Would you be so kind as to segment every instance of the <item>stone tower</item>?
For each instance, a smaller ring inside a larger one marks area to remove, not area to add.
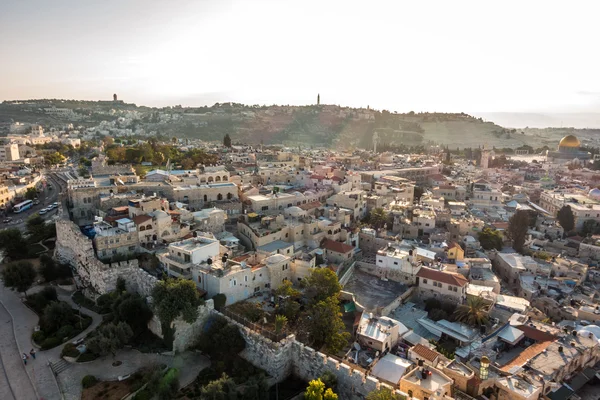
[[[320,94],[318,94],[317,99],[317,105],[320,105]]]

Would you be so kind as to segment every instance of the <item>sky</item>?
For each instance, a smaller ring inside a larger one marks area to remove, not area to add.
[[[598,1],[482,1],[272,0],[4,0],[0,2],[0,100],[41,98],[112,99],[113,92],[126,102],[152,106],[182,105],[197,106],[230,101],[252,104],[313,104],[319,92],[322,103],[385,109],[393,111],[484,112],[595,112],[600,110],[600,52],[598,46],[597,16],[600,9]]]

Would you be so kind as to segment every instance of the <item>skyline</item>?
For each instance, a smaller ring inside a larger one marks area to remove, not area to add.
[[[125,101],[150,106],[199,106],[232,101],[249,104],[314,104],[319,92],[323,103],[401,111],[463,112],[592,113],[600,107],[599,57],[593,50],[595,3],[583,1],[562,9],[558,2],[507,2],[491,5],[474,2],[417,4],[382,1],[363,7],[361,2],[304,2],[180,1],[110,1],[82,3],[66,0],[50,3],[38,1],[9,3],[0,15],[0,23],[7,32],[6,54],[10,54],[0,66],[0,76],[4,77],[0,100],[40,98],[110,99],[113,92]]]

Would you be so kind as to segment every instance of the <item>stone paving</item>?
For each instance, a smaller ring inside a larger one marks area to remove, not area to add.
[[[87,375],[92,375],[103,381],[115,381],[120,376],[134,373],[143,367],[159,364],[164,364],[170,367],[178,368],[180,374],[179,378],[181,387],[186,386],[195,380],[199,372],[210,365],[210,361],[204,356],[195,352],[187,352],[176,356],[159,354],[143,353],[136,350],[122,350],[115,357],[107,356],[88,363],[76,363],[58,375],[59,380],[66,400],[77,400],[81,398],[82,389],[81,382],[82,378]],[[111,364],[116,360],[121,361],[121,365],[115,367]]]
[[[96,376],[99,380],[116,380],[120,376],[133,373],[143,367],[158,363],[178,368],[180,372],[180,382],[182,387],[192,382],[200,371],[210,365],[210,361],[199,353],[189,352],[178,355],[145,354],[135,350],[123,350],[114,357],[106,357],[87,363],[74,363],[55,378],[48,363],[59,362],[62,345],[46,351],[37,351],[35,361],[30,357],[24,366],[21,356],[24,351],[28,354],[32,346],[31,335],[38,323],[38,316],[24,304],[18,294],[0,285],[0,369],[0,399],[29,400],[40,399],[51,400],[64,398],[70,400],[81,399],[81,379],[88,374]],[[93,322],[87,329],[72,340],[83,337],[98,327],[102,320],[102,316],[81,306],[81,313],[92,317]],[[80,308],[71,298],[70,293],[57,288],[59,300],[67,302],[75,309]],[[44,287],[38,286],[31,289],[28,294],[41,290]],[[123,363],[117,367],[112,366],[114,359]]]
[[[5,308],[0,307],[7,315],[6,319],[14,324],[14,332],[7,332],[1,336],[0,345],[7,346],[2,351],[2,358],[10,362],[17,354],[20,365],[11,368],[5,363],[9,378],[17,399],[32,399],[41,398],[49,400],[62,398],[57,383],[49,366],[49,362],[56,362],[60,360],[62,345],[47,351],[38,351],[34,360],[30,357],[26,366],[22,362],[20,355],[24,352],[28,354],[31,348],[37,347],[31,342],[31,335],[34,329],[38,324],[38,316],[23,304],[19,295],[0,284],[0,301]],[[88,328],[73,340],[86,335],[97,327],[102,322],[102,317],[92,311],[82,308],[80,312],[92,316],[93,322]],[[74,308],[78,308],[68,294],[58,289],[59,300],[69,302]],[[20,389],[29,387],[29,392],[22,395],[17,394],[17,386]],[[31,294],[41,288],[37,287],[31,290]],[[2,316],[0,312],[0,321]]]

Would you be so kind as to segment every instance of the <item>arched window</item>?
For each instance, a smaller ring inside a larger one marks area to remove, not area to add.
[[[162,235],[164,238],[164,236],[168,236],[169,234],[170,233],[166,230],[165,230]]]
[[[223,176],[222,180],[225,182],[229,181],[228,180],[228,177],[227,176]]]
[[[223,200],[223,196],[220,192],[217,196],[217,200]]]
[[[220,182],[221,180],[220,176],[216,176],[215,178],[215,182]]]
[[[147,231],[148,230],[152,229],[152,225],[150,224],[149,223],[146,227]]]
[[[139,228],[140,231],[145,231],[145,226],[140,226],[140,230]]]
[[[207,202],[208,200],[206,193],[203,197],[204,202]]]
[[[227,194],[227,198],[228,200],[232,199],[233,195],[230,193]]]
[[[208,181],[209,183],[213,182],[213,177],[211,176],[212,177],[208,177]]]

